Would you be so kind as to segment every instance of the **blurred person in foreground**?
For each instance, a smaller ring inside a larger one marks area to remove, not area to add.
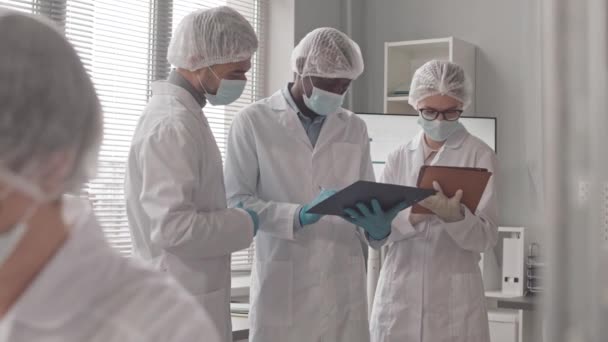
[[[208,314],[173,280],[122,257],[109,246],[87,200],[66,196],[67,192],[76,191],[94,175],[102,133],[101,108],[92,83],[74,49],[52,24],[41,18],[0,9],[0,171],[0,341],[22,342],[39,341],[163,341],[220,341],[219,335]]]

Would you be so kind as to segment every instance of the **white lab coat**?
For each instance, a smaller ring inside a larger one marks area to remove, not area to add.
[[[65,202],[71,228],[68,238],[0,322],[0,341],[5,342],[163,342],[222,341],[208,313],[180,286],[171,278],[121,256],[107,244],[100,226],[84,200],[72,199]]]
[[[254,342],[343,341],[355,342],[369,340],[365,283],[365,271],[360,232],[355,226],[337,217],[323,217],[318,223],[304,227],[294,232],[294,217],[298,208],[314,199],[320,192],[320,188],[341,189],[358,180],[374,180],[370,155],[368,134],[364,122],[354,114],[345,110],[327,117],[314,149],[297,115],[279,91],[273,95],[244,109],[235,119],[229,136],[225,171],[227,194],[231,204],[242,201],[260,214],[260,228],[256,237],[256,257],[252,274],[250,323],[251,322],[250,340]]]
[[[495,176],[492,176],[475,215],[465,208],[465,219],[455,223],[444,223],[435,216],[413,227],[409,222],[410,208],[399,214],[393,223],[392,232],[388,239],[389,247],[381,272],[370,320],[372,342],[489,342],[489,332],[483,285],[479,267],[480,253],[494,246],[497,241],[497,208],[495,192]],[[486,168],[495,173],[497,163],[495,153],[483,142],[462,129],[451,136],[432,161],[432,165]],[[424,165],[423,138],[422,133],[407,144],[390,154],[382,178],[383,182],[409,186],[416,186],[420,167]]]
[[[231,340],[230,312],[229,308],[231,284],[230,253],[249,247],[253,237],[253,224],[249,215],[242,209],[226,209],[226,198],[223,176],[221,155],[209,125],[198,103],[186,90],[162,80],[153,84],[153,95],[136,129],[130,153],[125,189],[129,222],[134,242],[134,253],[158,268],[171,274],[211,313],[215,322],[227,341]]]

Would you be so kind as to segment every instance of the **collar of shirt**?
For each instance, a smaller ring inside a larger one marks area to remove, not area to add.
[[[282,89],[282,93],[285,99],[288,104],[297,114],[300,120],[305,124],[312,124],[314,123],[319,124],[324,122],[327,116],[318,115],[313,119],[303,114],[302,114],[294,100],[290,90],[294,83],[290,82]]]
[[[192,95],[192,96],[202,108],[206,105],[206,99],[199,91],[195,89],[193,85],[176,70],[172,70],[167,81],[172,84],[180,87],[184,89]]]
[[[423,134],[422,141],[422,146],[424,155],[425,165],[429,165],[437,154],[439,150],[437,149],[438,150],[433,149],[429,146],[425,136]]]

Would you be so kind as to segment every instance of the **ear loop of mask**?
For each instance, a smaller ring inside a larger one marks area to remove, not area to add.
[[[312,87],[311,90],[311,94],[309,97],[306,92],[306,88],[304,82],[304,78],[305,80],[306,76],[300,77],[302,88],[303,96],[304,96],[306,100],[310,101],[314,92],[315,87],[313,82],[311,76],[308,76],[309,81]]]
[[[60,186],[55,194],[50,195],[45,193],[38,187],[27,181],[22,177],[16,175],[0,166],[0,178],[7,187],[0,196],[0,207],[2,202],[5,201],[12,192],[19,192],[32,199],[34,204],[26,210],[24,215],[20,219],[18,224],[29,221],[38,207],[43,204],[51,201],[61,196]],[[0,233],[0,238],[2,237],[2,233]]]
[[[309,81],[311,85],[311,94],[309,97],[306,93],[304,82],[304,78],[306,78],[306,77],[303,77],[301,78],[302,82],[302,87],[303,87],[302,91],[304,92],[304,96],[305,96],[309,99],[311,99],[314,92],[315,86],[313,81],[311,77],[312,76],[308,76]]]
[[[5,261],[12,254],[26,232],[29,222],[34,215],[36,211],[41,205],[54,200],[62,196],[62,189],[65,184],[56,187],[51,194],[45,194],[41,188],[28,181],[24,177],[15,174],[4,167],[0,166],[0,178],[7,187],[0,196],[0,206],[8,197],[13,192],[17,192],[22,193],[32,199],[34,204],[27,208],[22,216],[13,227],[5,232],[0,233],[0,267]],[[31,165],[22,172],[25,174],[33,175],[37,174],[33,170],[37,169],[36,165]],[[64,222],[66,217],[63,217]]]
[[[13,254],[26,232],[28,227],[28,223],[35,213],[38,206],[36,204],[27,208],[22,216],[13,227],[4,232],[0,233],[0,266],[1,268],[9,257]],[[8,197],[12,192],[15,192],[14,188],[8,187],[0,196],[0,207]],[[0,212],[3,211],[1,207]]]
[[[22,177],[16,175],[12,173],[1,167],[0,168],[0,179],[2,179],[4,183],[8,185],[11,190],[20,192],[32,198],[35,202],[43,203],[53,199],[53,196],[48,195],[43,192],[40,188],[27,181]]]
[[[211,94],[207,91],[200,78],[200,76],[201,75],[197,74],[197,79],[200,85],[203,89],[205,95],[212,95],[213,97],[213,94]],[[218,80],[221,81],[221,80],[212,68],[210,67],[211,66],[207,67]]]

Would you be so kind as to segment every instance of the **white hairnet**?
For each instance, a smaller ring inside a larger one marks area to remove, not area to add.
[[[354,80],[358,78],[362,73],[364,69],[364,64],[362,55],[358,44],[351,39],[345,34],[333,28],[318,28],[309,33],[301,40],[292,53],[291,62],[293,71],[302,77],[306,76],[310,76],[326,78],[342,78]]]
[[[222,6],[210,9],[196,11],[187,15],[179,24],[171,40],[168,51],[168,61],[176,67],[194,71],[209,66],[244,61],[252,57],[258,47],[258,40],[251,24],[237,11],[227,6]]]
[[[54,26],[42,18],[0,9],[0,44],[2,51],[0,55],[0,168],[30,181],[37,182],[48,173],[66,165],[53,165],[52,158],[63,152],[74,161],[68,165],[68,177],[59,185],[62,191],[75,190],[94,175],[98,151],[102,135],[102,122],[100,105],[92,83],[74,49]]]
[[[436,95],[443,95],[451,97],[463,103],[463,108],[470,106],[472,95],[472,88],[463,68],[457,64],[447,61],[432,60],[426,63],[415,72],[411,83],[409,97],[409,104],[417,108],[419,102],[428,97]]]

